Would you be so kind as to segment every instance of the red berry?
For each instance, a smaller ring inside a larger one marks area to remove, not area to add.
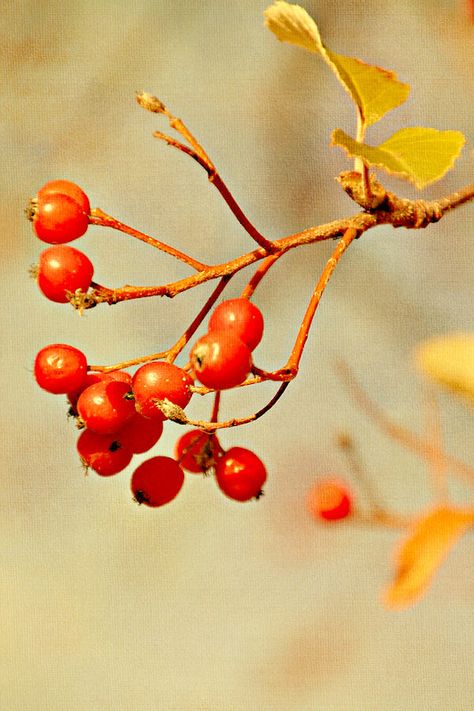
[[[57,179],[49,182],[42,186],[38,192],[37,197],[41,196],[42,198],[47,195],[56,194],[66,195],[78,203],[84,212],[89,215],[90,211],[90,205],[88,197],[82,189],[75,183],[61,179]]]
[[[184,482],[184,473],[182,469],[174,459],[164,456],[158,456],[147,460],[138,466],[132,475],[131,484],[131,489],[135,499],[139,504],[143,503],[151,507],[159,507],[169,502],[177,496]]]
[[[132,458],[132,452],[112,434],[99,434],[87,429],[81,433],[77,443],[77,449],[84,465],[91,468],[98,474],[102,476],[111,476],[121,471],[127,467]]]
[[[87,375],[79,388],[66,394],[72,410],[71,414],[77,414],[77,402],[79,397],[84,390],[95,383],[106,380],[115,380],[127,383],[130,391],[131,387],[131,383],[132,379],[130,374],[120,370],[107,373],[91,371]]]
[[[266,480],[266,470],[260,459],[252,451],[239,447],[232,447],[219,459],[216,468],[216,480],[221,490],[229,497],[238,501],[247,501],[253,498],[258,498],[261,494],[262,487]]]
[[[208,434],[198,429],[194,429],[181,436],[176,443],[175,450],[175,454],[176,458],[180,464],[186,471],[194,473],[203,473],[216,464],[217,459],[223,454],[223,450],[218,440],[216,435]]]
[[[245,298],[234,298],[223,302],[219,304],[212,314],[209,322],[208,331],[229,329],[246,344],[252,352],[260,342],[263,334],[264,324],[263,317],[260,310],[250,301]]]
[[[87,428],[101,434],[117,433],[125,424],[135,413],[134,400],[126,398],[130,390],[129,384],[114,380],[102,380],[86,388],[81,394],[77,402],[77,409],[79,416]]]
[[[333,521],[340,520],[347,517],[351,513],[352,507],[352,498],[350,492],[343,482],[336,479],[326,479],[316,483],[309,493],[307,500],[308,509],[313,516],[328,521]]]
[[[233,388],[243,382],[251,369],[252,363],[251,352],[247,345],[230,331],[218,330],[209,333],[198,340],[193,347],[190,356],[190,361],[196,377],[204,386],[218,390]]]
[[[132,387],[136,402],[137,408],[141,415],[151,418],[166,419],[163,414],[156,405],[154,401],[167,399],[183,409],[189,402],[193,393],[189,389],[193,382],[190,376],[182,369],[170,363],[159,361],[146,364],[140,367],[133,376]]]
[[[69,242],[81,236],[86,232],[89,222],[88,214],[84,211],[79,203],[69,196],[57,193],[42,195],[38,193],[33,209],[32,221],[36,234],[42,241],[54,244],[60,244]]]
[[[142,453],[147,451],[153,447],[161,437],[163,430],[163,421],[155,418],[154,419],[146,418],[136,413],[116,435],[117,439],[133,453]]]
[[[66,303],[68,299],[66,292],[74,293],[78,289],[87,291],[91,283],[94,269],[92,264],[86,255],[73,247],[62,245],[57,245],[44,250],[40,256],[38,268],[37,281],[39,288],[48,299],[60,303]]]
[[[80,351],[72,346],[65,344],[51,344],[40,350],[35,358],[34,372],[37,383],[42,388],[54,394],[67,393],[80,387],[86,376],[87,370],[87,363],[85,355]]]

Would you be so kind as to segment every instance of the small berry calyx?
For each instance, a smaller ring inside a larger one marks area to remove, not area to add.
[[[261,311],[247,298],[241,297],[227,300],[218,305],[213,312],[209,321],[208,331],[230,330],[247,345],[252,352],[260,342],[263,335],[264,325],[264,321]]]
[[[328,478],[319,481],[313,486],[308,495],[307,500],[307,505],[310,512],[314,517],[330,522],[341,520],[347,517],[351,514],[353,507],[352,495],[345,483],[336,478]]]
[[[35,198],[31,200],[27,212],[28,218],[32,221],[34,230],[38,238],[45,242],[52,244],[63,244],[76,239],[84,234],[88,228],[89,220],[90,206],[88,198],[79,186],[64,180],[48,182],[39,190]]]
[[[194,429],[187,432],[178,439],[175,446],[175,457],[184,470],[193,473],[207,473],[211,468],[215,467],[218,458],[222,456],[224,452],[215,434],[210,434],[198,429]]]
[[[168,503],[176,497],[180,490],[184,482],[184,472],[180,465],[172,458],[165,456],[156,456],[140,464],[134,472],[131,479],[131,488],[134,500],[138,503],[154,508],[159,507]]]
[[[157,400],[168,400],[181,408],[185,408],[192,396],[190,387],[193,383],[192,378],[181,368],[173,364],[162,361],[155,361],[141,366],[135,373],[132,380],[132,388],[138,412],[145,417],[165,420],[165,416],[156,404]]]
[[[215,330],[208,333],[199,339],[194,345],[190,354],[190,361],[195,376],[204,386],[217,390],[230,389],[239,385],[245,380],[252,367],[252,358],[250,349],[241,339],[229,330]]]
[[[262,489],[267,477],[266,469],[261,460],[250,450],[240,447],[232,447],[219,459],[216,468],[216,480],[219,487],[228,497],[237,501],[244,502],[262,496]]]
[[[70,295],[79,290],[86,292],[90,286],[94,271],[93,265],[87,256],[80,251],[72,247],[64,245],[54,245],[43,251],[40,256],[36,273],[37,283],[40,290],[49,300],[59,303],[68,303]]]
[[[34,371],[35,379],[41,388],[53,394],[65,394],[80,388],[87,374],[87,361],[85,355],[75,347],[65,344],[50,344],[39,351],[35,358]]]

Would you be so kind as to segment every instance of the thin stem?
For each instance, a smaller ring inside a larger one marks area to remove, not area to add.
[[[166,358],[169,351],[167,350],[156,353],[109,365],[88,365],[88,371],[107,373],[128,368],[145,363]]]
[[[377,510],[366,512],[355,510],[352,519],[356,523],[360,523],[365,525],[388,528],[389,529],[405,529],[410,527],[414,523],[414,518],[410,516],[398,514]]]
[[[210,280],[233,274],[255,262],[268,256],[268,252],[261,247],[225,263],[207,267],[195,274],[175,282],[157,286],[133,286],[127,285],[118,289],[103,287],[93,294],[99,301],[111,304],[122,301],[153,296],[165,296],[172,298],[182,292],[195,287]],[[310,228],[282,239],[275,241],[279,256],[296,247],[341,236],[350,225],[361,232],[376,224],[376,219],[371,215],[362,213],[352,218],[328,223],[316,228]]]
[[[112,228],[142,241],[166,253],[187,264],[197,271],[201,271],[206,268],[205,264],[196,260],[188,255],[162,242],[131,227],[108,215],[99,208],[94,208],[91,212],[90,223],[95,225]]]
[[[221,396],[221,391],[217,390],[215,393],[213,408],[210,420],[212,422],[217,422],[218,420],[219,409]]]
[[[442,459],[449,468],[470,483],[474,485],[474,469],[465,463],[439,449],[439,447],[417,436],[405,428],[391,421],[383,411],[368,396],[355,379],[353,374],[346,362],[339,362],[338,370],[354,401],[379,428],[392,439],[425,460],[431,461],[436,457]]]
[[[227,285],[233,275],[227,275],[222,277],[213,291],[193,321],[190,325],[178,340],[169,350],[166,359],[172,363],[185,346],[201,324],[204,319]]]
[[[367,475],[361,463],[357,450],[351,437],[345,433],[340,433],[337,438],[337,442],[339,447],[344,453],[348,462],[351,473],[354,478],[359,484],[363,490],[372,512],[378,516],[383,514],[387,514],[386,508],[382,501],[380,494],[373,481]]]
[[[203,386],[190,386],[191,392],[201,395],[206,395],[211,393],[219,392],[214,389]],[[258,384],[265,381],[266,379],[259,376],[251,377],[248,378],[237,386],[235,387],[239,388],[251,385]]]
[[[361,234],[379,224],[391,224],[395,227],[418,228],[426,227],[429,223],[438,221],[446,212],[474,199],[474,183],[438,201],[418,201],[402,200],[390,193],[386,193],[385,205],[384,209],[358,213],[352,217],[346,218],[308,229],[273,242],[279,256],[296,247],[339,237],[349,228],[355,229]],[[184,279],[164,285],[151,287],[127,285],[121,289],[100,288],[89,293],[91,303],[102,302],[111,304],[127,300],[155,296],[166,296],[170,298],[209,280],[235,273],[241,269],[268,256],[268,252],[261,247],[253,251],[222,264],[205,267],[196,274]]]
[[[359,232],[353,228],[348,228],[341,238],[331,256],[327,262],[317,283],[298,333],[295,345],[288,361],[286,368],[291,371],[298,370],[300,361],[309,332],[318,305],[330,279],[339,261],[352,242],[359,236]]]
[[[241,418],[234,418],[226,421],[220,422],[197,420],[192,420],[187,418],[184,420],[179,420],[179,424],[188,424],[209,432],[213,432],[220,429],[238,426],[252,422],[258,419],[271,409],[276,403],[279,400],[289,383],[286,382],[281,384],[275,395],[273,397],[263,408],[249,416]]]
[[[217,171],[209,174],[209,180],[217,189],[223,198],[238,221],[247,232],[254,240],[258,244],[269,253],[276,252],[278,248],[274,243],[263,236],[255,227],[246,216]]]
[[[426,392],[427,409],[426,424],[426,431],[428,441],[432,442],[439,452],[443,453],[443,456],[439,456],[437,451],[428,463],[429,467],[429,472],[436,500],[441,504],[445,504],[449,501],[446,473],[446,461],[444,456],[443,437],[439,404],[435,394],[430,387]]]
[[[355,228],[348,228],[341,238],[331,256],[327,262],[316,285],[299,329],[293,349],[285,366],[276,371],[270,372],[254,367],[251,371],[256,375],[260,375],[263,379],[276,380],[290,380],[295,377],[299,369],[299,365],[314,317],[322,296],[333,273],[341,257],[353,241],[358,237],[359,233]]]
[[[153,136],[165,142],[169,145],[177,149],[191,157],[191,158],[197,162],[207,171],[209,170],[209,163],[205,160],[196,151],[170,136],[160,131],[154,131]]]
[[[134,366],[139,364],[157,360],[165,359],[169,362],[173,363],[176,358],[195,332],[205,317],[228,283],[232,275],[222,278],[217,285],[195,318],[185,331],[176,342],[176,343],[167,350],[111,365],[106,366],[98,365],[89,365],[88,371],[106,372],[105,373]]]
[[[354,170],[362,175],[362,180],[364,200],[366,204],[369,204],[373,196],[370,184],[369,168],[365,162],[360,158],[355,158],[354,163]],[[365,139],[366,125],[359,109],[357,109],[357,119],[356,142],[363,143]]]
[[[215,166],[201,145],[185,125],[182,120],[174,116],[163,103],[154,97],[147,96],[147,100],[143,102],[137,97],[138,102],[144,107],[156,113],[161,113],[167,117],[171,127],[179,133],[191,146],[193,151],[182,143],[159,131],[155,131],[153,135],[157,138],[164,141],[169,145],[183,152],[192,158],[206,170],[209,180],[217,189],[238,221],[257,244],[270,253],[276,251],[273,243],[261,234],[245,215],[218,172]]]
[[[242,292],[240,297],[249,299],[251,298],[256,288],[271,267],[279,258],[282,254],[280,251],[279,253],[275,253],[265,258],[259,266],[250,280]]]

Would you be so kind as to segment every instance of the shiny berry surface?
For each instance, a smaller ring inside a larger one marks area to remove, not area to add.
[[[51,193],[43,196],[39,194],[34,205],[32,222],[34,230],[39,239],[50,244],[63,244],[76,239],[84,234],[88,228],[89,218],[87,214],[77,202],[69,196],[57,193]]]
[[[219,459],[216,469],[216,480],[219,487],[229,498],[242,502],[259,497],[267,477],[266,469],[261,460],[250,450],[240,447],[232,447]]]
[[[156,405],[154,401],[167,399],[183,409],[190,401],[192,394],[190,387],[193,383],[192,378],[182,369],[170,363],[160,361],[145,364],[139,368],[133,376],[132,387],[136,402],[137,409],[142,416],[164,420],[166,418]]]
[[[134,453],[143,453],[151,449],[159,440],[163,432],[163,421],[155,418],[153,419],[143,417],[139,413],[135,413],[120,431],[116,435],[120,442]]]
[[[72,247],[64,245],[55,245],[43,251],[40,256],[37,273],[37,280],[38,286],[42,292],[49,300],[59,303],[66,303],[68,299],[67,292],[74,293],[78,288],[85,292],[89,289],[92,280],[94,269],[92,264],[88,257],[80,251]]]
[[[190,359],[194,374],[199,381],[207,387],[219,390],[233,388],[245,380],[252,367],[251,351],[243,341],[228,330],[211,331],[196,342],[191,350]]]
[[[132,452],[125,446],[112,434],[99,434],[90,430],[85,429],[79,437],[77,444],[77,449],[84,466],[92,469],[98,474],[105,477],[114,475],[126,468],[132,459]]]
[[[102,434],[114,433],[121,429],[135,413],[135,405],[133,399],[127,398],[130,391],[129,384],[115,380],[102,380],[86,388],[81,394],[77,402],[77,409],[79,417],[87,428]]]
[[[65,344],[51,344],[40,350],[35,358],[34,371],[35,379],[40,387],[53,394],[65,394],[80,387],[86,376],[87,370],[87,361],[85,355],[75,347]]]
[[[131,489],[135,500],[140,504],[144,504],[150,507],[159,507],[168,503],[176,497],[180,490],[184,482],[184,472],[177,462],[172,458],[165,456],[158,456],[147,460],[141,464],[133,473],[131,481]]]
[[[124,371],[117,370],[107,373],[92,371],[88,372],[80,387],[73,391],[67,393],[67,397],[72,410],[72,414],[77,414],[77,402],[82,392],[89,386],[101,381],[108,380],[116,380],[127,383],[131,388],[131,378],[130,374]]]
[[[209,332],[216,330],[225,330],[229,329],[246,344],[252,352],[260,342],[263,334],[264,326],[264,321],[261,311],[252,302],[245,298],[235,298],[223,302],[216,307],[210,318],[208,328]]]
[[[46,196],[54,194],[61,194],[69,197],[79,204],[82,210],[89,216],[90,210],[90,202],[85,192],[76,184],[70,181],[62,179],[57,179],[48,182],[41,187],[37,194],[37,198],[39,197],[43,199]]]

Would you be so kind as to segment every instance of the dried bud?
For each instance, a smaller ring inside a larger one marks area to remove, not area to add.
[[[138,104],[143,108],[151,112],[158,113],[166,113],[166,108],[162,102],[156,97],[146,92],[140,92],[142,93],[137,93],[136,98]]]

